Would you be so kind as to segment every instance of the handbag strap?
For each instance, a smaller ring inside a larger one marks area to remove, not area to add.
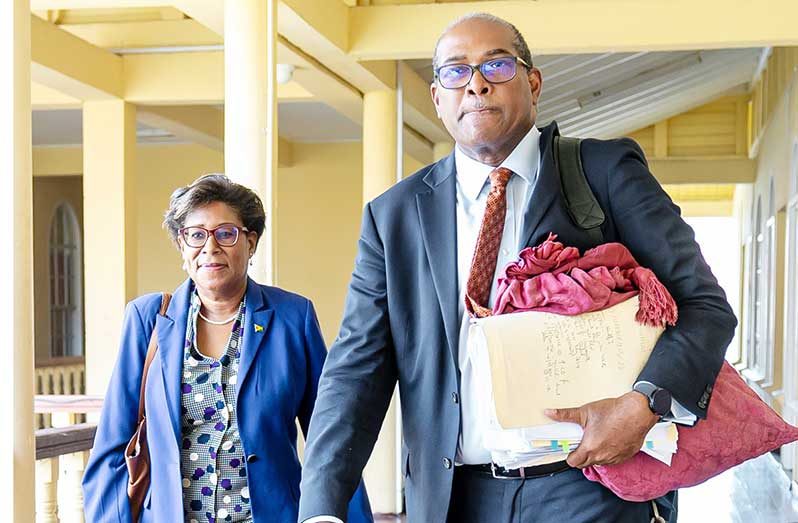
[[[150,339],[143,369],[141,381],[138,414],[138,423],[140,424],[144,417],[145,411],[145,391],[147,378],[150,366],[158,349],[157,336],[157,322],[153,329]],[[165,316],[166,311],[170,302],[172,296],[168,293],[162,293],[161,308],[160,306],[159,316]]]

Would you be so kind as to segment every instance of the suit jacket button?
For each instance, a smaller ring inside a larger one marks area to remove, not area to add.
[[[258,457],[257,455],[253,453],[246,456],[246,459],[247,463],[254,463],[256,460],[257,462]]]
[[[452,464],[451,460],[447,458],[443,458],[443,464],[444,468],[449,469],[451,468]]]
[[[453,403],[458,404],[459,402],[459,397],[457,393],[458,392],[452,392],[452,399]]]

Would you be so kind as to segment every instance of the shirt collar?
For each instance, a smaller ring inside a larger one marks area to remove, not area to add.
[[[534,124],[529,131],[500,166],[511,170],[529,184],[533,183],[537,175],[540,155],[539,148],[540,132]],[[480,162],[469,157],[457,146],[455,150],[455,161],[457,180],[466,196],[471,199],[476,200],[486,183],[489,183],[489,176],[494,167]]]

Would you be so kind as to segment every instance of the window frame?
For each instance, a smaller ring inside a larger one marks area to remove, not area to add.
[[[56,205],[50,220],[48,239],[48,273],[49,293],[48,308],[50,324],[50,333],[49,354],[50,358],[82,357],[84,353],[84,328],[82,294],[82,243],[80,226],[74,209],[68,201],[61,201]]]

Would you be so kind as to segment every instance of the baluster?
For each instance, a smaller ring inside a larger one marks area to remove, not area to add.
[[[81,485],[81,481],[85,468],[88,457],[88,451],[84,451],[61,456],[61,473],[58,490],[59,496],[59,515],[61,523],[84,523],[83,502],[83,494]]]
[[[36,461],[35,508],[35,519],[36,523],[59,523],[58,516],[58,495],[57,488],[59,468],[59,457],[55,457]]]
[[[84,395],[86,394],[85,381],[85,364],[77,365],[76,378],[76,385],[77,393]],[[87,420],[87,414],[81,414],[78,419],[80,423],[85,423]]]
[[[53,394],[54,387],[53,386],[53,375],[52,368],[45,368],[42,377],[42,394],[48,395]],[[47,428],[52,427],[52,415],[48,413],[43,415],[43,428]]]
[[[63,394],[70,395],[76,393],[73,387],[73,367],[69,366],[62,369],[63,390]]]
[[[35,369],[35,394],[43,394],[43,387],[42,385],[43,377],[41,369]],[[39,413],[35,415],[35,429],[39,429],[44,428],[45,419],[43,414]]]
[[[79,376],[79,388],[80,394],[86,394],[85,381],[85,365],[81,365],[78,372]]]
[[[53,367],[53,394],[60,395],[64,394],[63,383],[63,369],[59,367]]]

